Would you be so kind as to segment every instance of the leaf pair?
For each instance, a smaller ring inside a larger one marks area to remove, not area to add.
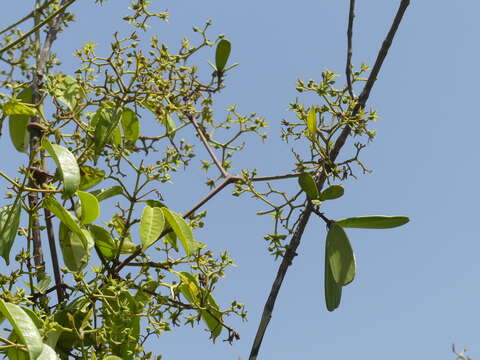
[[[165,207],[161,207],[146,205],[143,211],[140,222],[140,235],[144,250],[156,242],[165,229],[167,224],[171,227],[174,234],[179,238],[187,256],[190,256],[199,248],[200,244],[194,240],[193,232],[188,223],[184,220],[182,216],[172,211]]]
[[[344,195],[344,189],[342,185],[332,185],[320,193],[313,177],[310,173],[301,173],[298,178],[298,181],[301,188],[306,194],[310,200],[318,200],[322,201],[329,200],[334,200]]]

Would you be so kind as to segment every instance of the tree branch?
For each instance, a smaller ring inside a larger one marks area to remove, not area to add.
[[[355,0],[350,0],[349,18],[348,22],[347,37],[347,50],[346,73],[346,77],[349,94],[353,98],[355,97],[353,89],[351,76],[352,72],[352,66],[351,62],[352,58],[352,47],[353,27],[353,23],[355,16]]]
[[[296,250],[299,245],[305,228],[307,224],[313,209],[313,205],[309,202],[301,215],[296,228],[289,245],[278,270],[269,295],[265,305],[260,323],[250,353],[249,360],[256,360],[260,349],[265,332],[272,315],[275,303],[286,273],[293,259],[296,255]],[[364,107],[369,97],[371,90],[376,79],[393,40],[395,34],[406,10],[410,3],[410,0],[402,0],[400,4],[390,29],[380,49],[374,66],[359,98],[359,101],[353,111],[355,115]],[[336,141],[330,155],[331,162],[334,162],[337,157],[347,138],[350,134],[351,128],[346,126],[339,137]],[[323,188],[326,178],[322,172],[316,179],[317,184],[319,191]]]

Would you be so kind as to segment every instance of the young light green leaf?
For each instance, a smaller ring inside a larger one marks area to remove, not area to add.
[[[105,259],[112,259],[116,254],[118,248],[113,240],[111,234],[107,230],[100,226],[94,225],[90,225],[89,229],[92,234],[95,244]]]
[[[321,201],[328,200],[333,200],[343,196],[344,192],[344,189],[342,185],[332,185],[328,187],[328,188],[321,192],[319,198]]]
[[[91,192],[91,194],[97,197],[98,201],[102,201],[114,196],[123,194],[123,189],[122,187],[117,185],[107,189],[102,189],[96,190]]]
[[[364,216],[360,217],[354,217],[342,219],[334,222],[344,228],[355,228],[378,229],[384,229],[398,227],[403,225],[409,222],[409,218],[405,216]]]
[[[3,111],[5,115],[10,115],[8,116],[17,115],[23,115],[32,116],[36,114],[37,113],[36,109],[29,104],[19,101],[17,100],[19,99],[14,99],[14,100],[4,103],[3,107]]]
[[[309,112],[307,116],[307,125],[308,133],[310,138],[314,139],[317,133],[317,119],[316,112],[314,107],[311,107]]]
[[[42,351],[43,347],[42,339],[39,331],[30,317],[18,306],[14,304],[8,303],[0,299],[0,313],[8,319],[14,330],[16,335],[21,343],[26,346],[30,359],[35,360],[39,357]]]
[[[332,273],[334,280],[338,285],[345,286],[354,280],[356,268],[354,253],[349,240],[343,228],[335,223],[330,226],[326,241],[326,250]]]
[[[170,210],[165,207],[162,210],[164,214],[165,218],[168,223],[172,228],[175,234],[180,240],[187,256],[190,256],[198,249],[199,245],[194,239],[192,230],[190,227],[182,217],[182,216]]]
[[[330,263],[328,257],[327,251],[325,248],[325,263],[324,280],[324,284],[325,298],[327,310],[331,312],[335,310],[340,305],[342,292],[342,286],[336,283],[333,277],[331,268]]]
[[[231,42],[225,39],[223,39],[218,42],[216,50],[216,54],[215,58],[216,62],[216,67],[217,71],[221,73],[224,69],[227,63],[231,50]]]
[[[143,210],[140,222],[140,235],[144,250],[150,246],[157,241],[164,228],[165,224],[165,218],[162,209],[158,207],[152,207],[147,204]]]
[[[76,110],[78,106],[85,98],[85,93],[82,87],[76,79],[68,75],[61,75],[60,80],[57,84],[55,94],[58,100],[62,102],[72,111]]]
[[[120,121],[122,112],[121,108],[103,107],[99,108],[91,122],[95,125],[94,141],[95,149],[95,154],[98,155],[102,150],[107,143],[111,138]]]
[[[115,355],[108,355],[108,356],[103,359],[105,360],[123,360],[123,359]]]
[[[100,214],[100,208],[98,199],[93,195],[89,193],[81,191],[77,191],[77,194],[80,200],[81,206],[81,211],[80,222],[84,224],[88,224],[96,221]]]
[[[59,229],[59,238],[60,246],[63,256],[64,262],[67,268],[72,271],[80,271],[87,265],[90,257],[90,250],[94,242],[90,236],[87,247],[84,246],[82,240],[79,235],[73,232],[61,221]],[[84,236],[88,237],[86,229]]]
[[[79,190],[85,190],[89,189],[93,187],[105,179],[105,171],[85,165],[80,166],[81,182],[80,180]]]
[[[5,260],[8,266],[9,264],[9,255],[13,244],[16,237],[19,225],[20,220],[21,208],[20,201],[14,207],[12,203],[12,205],[8,205],[0,208],[0,254]]]
[[[320,196],[319,195],[318,189],[314,179],[313,178],[310,173],[301,173],[298,178],[298,182],[302,190],[306,193],[308,198],[312,200],[312,199],[316,199]]]
[[[24,152],[28,149],[29,145],[29,132],[27,126],[30,120],[30,115],[28,114],[18,115],[11,115],[9,119],[9,127],[10,137],[13,144],[17,151]],[[33,104],[33,91],[31,87],[27,87],[20,92],[17,97],[21,102],[29,104]]]
[[[177,237],[174,232],[170,232],[166,234],[163,241],[166,243],[170,244],[177,253],[179,251],[177,241]]]
[[[125,139],[131,142],[131,143],[135,143],[139,136],[140,132],[140,123],[137,116],[135,112],[128,108],[123,108],[122,116],[121,117],[121,121],[123,132]]]
[[[54,160],[59,170],[64,183],[64,192],[66,196],[71,196],[78,190],[80,183],[80,170],[77,163],[75,156],[67,149],[59,145],[50,143],[47,138],[42,138],[42,146],[50,155]]]
[[[84,234],[76,218],[52,197],[50,196],[43,199],[43,207],[53,213],[66,227],[79,236],[81,240],[84,247],[88,249],[88,238]]]

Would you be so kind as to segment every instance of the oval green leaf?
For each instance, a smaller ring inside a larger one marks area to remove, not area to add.
[[[122,116],[121,117],[121,121],[123,132],[125,139],[131,142],[131,143],[135,143],[139,136],[140,132],[140,123],[137,116],[135,112],[128,108],[123,108]]]
[[[81,211],[80,222],[84,224],[88,224],[93,222],[97,220],[100,214],[100,208],[98,199],[93,195],[89,193],[81,191],[77,191],[77,194],[80,200],[81,206]]]
[[[224,69],[227,63],[231,50],[231,42],[225,39],[221,39],[217,45],[215,58],[216,60],[216,67],[218,72],[222,72]]]
[[[341,197],[344,193],[344,189],[342,185],[331,185],[321,193],[319,199],[323,201],[326,200],[333,200]]]
[[[121,186],[117,185],[107,189],[102,189],[93,191],[90,193],[97,197],[98,201],[102,201],[114,196],[123,194],[123,189]]]
[[[51,155],[54,160],[60,172],[64,185],[64,192],[66,196],[71,196],[78,190],[80,183],[80,170],[75,157],[69,150],[59,145],[50,143],[47,138],[42,138],[42,144],[43,148]]]
[[[327,310],[331,312],[340,306],[342,291],[342,286],[336,283],[333,277],[332,272],[329,261],[327,251],[325,251],[325,261],[324,280],[324,284],[325,298]]]
[[[187,256],[190,256],[198,249],[199,245],[194,239],[192,230],[182,216],[169,210],[169,209],[165,207],[161,208],[164,214],[166,220],[171,227],[175,234],[180,240]]]
[[[17,151],[22,152],[26,152],[29,146],[29,132],[27,126],[30,120],[30,115],[23,114],[25,115],[11,115],[9,119],[9,127],[10,137],[13,144]],[[31,87],[27,87],[20,92],[17,97],[21,102],[29,104],[33,104],[33,90]]]
[[[143,209],[139,227],[140,231],[140,235],[144,250],[146,249],[158,240],[161,234],[164,229],[165,223],[165,219],[164,214],[161,208],[157,207],[152,207],[148,205]]]
[[[62,75],[60,74],[56,76],[59,80],[55,89],[55,97],[66,105],[72,111],[76,110],[79,104],[83,101],[85,97],[85,93],[83,89],[76,79],[71,76],[67,75]]]
[[[80,180],[79,190],[85,190],[89,189],[93,187],[105,179],[105,171],[95,168],[88,166],[84,165],[80,167],[81,181]]]
[[[343,228],[335,223],[330,226],[326,241],[326,250],[333,277],[335,281],[338,285],[345,286],[354,280],[356,268],[355,257],[349,240]]]
[[[94,143],[95,150],[95,154],[98,155],[111,138],[120,121],[122,112],[120,108],[117,109],[109,107],[103,107],[98,110],[92,120],[92,124],[95,124]]]
[[[14,207],[14,204],[5,206],[0,208],[0,254],[5,260],[7,265],[9,265],[9,255],[15,239],[16,237],[20,221],[21,207],[20,203],[18,200]]]
[[[88,263],[90,256],[90,249],[94,242],[92,238],[86,248],[83,244],[82,240],[79,235],[73,232],[61,221],[59,229],[59,237],[60,247],[62,252],[65,265],[69,270],[74,271],[79,271],[83,269]],[[84,236],[88,236],[85,232]]]
[[[354,217],[342,219],[334,222],[344,228],[355,228],[378,229],[385,229],[398,227],[403,225],[409,222],[409,218],[405,216],[365,216],[361,217]]]
[[[37,359],[38,360],[58,360],[59,358],[55,352],[49,345],[45,344],[43,344],[42,349],[42,351],[40,355]]]
[[[313,199],[318,199],[319,195],[318,189],[314,179],[313,178],[310,173],[301,173],[298,178],[298,182],[302,190],[306,193],[308,198],[312,200]]]
[[[104,258],[108,259],[112,259],[116,254],[117,250],[117,246],[113,240],[111,235],[107,230],[100,226],[94,225],[90,225],[89,229],[93,237],[95,244],[97,248],[101,253]]]
[[[317,133],[317,119],[316,112],[314,107],[311,107],[309,112],[307,116],[307,126],[309,137],[314,138],[316,138],[315,137]]]
[[[16,335],[22,344],[26,346],[30,359],[38,359],[43,349],[42,339],[39,331],[30,317],[18,306],[14,304],[8,303],[0,299],[0,311],[5,318],[7,318],[14,330]]]

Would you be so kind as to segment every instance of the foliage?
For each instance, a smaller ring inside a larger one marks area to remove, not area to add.
[[[60,1],[36,1],[36,9],[21,21],[2,31],[0,55],[7,68],[0,72],[2,119],[9,118],[9,130],[13,148],[28,155],[27,162],[18,166],[16,175],[0,173],[11,185],[6,197],[9,203],[0,209],[0,252],[8,265],[13,245],[16,263],[11,273],[0,275],[0,313],[11,325],[9,333],[0,337],[0,349],[11,359],[98,358],[102,359],[161,358],[144,347],[146,340],[182,324],[205,324],[213,341],[220,337],[230,343],[240,337],[227,321],[230,314],[246,319],[245,306],[236,300],[224,308],[215,301],[215,288],[233,262],[226,251],[215,256],[206,244],[196,239],[195,230],[204,226],[205,211],[199,209],[229,184],[234,184],[233,195],[249,194],[269,208],[258,214],[274,216],[274,229],[265,236],[269,250],[276,258],[285,257],[289,248],[284,241],[300,227],[302,214],[314,211],[327,225],[325,264],[325,294],[327,309],[332,311],[340,305],[342,287],[352,282],[355,276],[355,256],[344,227],[386,228],[404,225],[409,218],[377,216],[347,218],[334,222],[323,213],[324,204],[344,196],[344,181],[355,174],[355,163],[364,173],[369,171],[360,159],[360,152],[375,135],[368,125],[377,118],[375,110],[365,111],[365,99],[353,96],[351,84],[365,83],[366,64],[351,73],[350,84],[336,88],[336,73],[325,71],[319,81],[297,81],[298,93],[315,93],[319,99],[319,104],[306,105],[298,101],[289,104],[294,119],[283,123],[282,139],[295,142],[294,155],[295,161],[290,174],[259,177],[256,169],[243,169],[239,175],[231,175],[233,156],[245,147],[244,136],[253,133],[265,140],[266,121],[255,114],[243,115],[232,105],[222,120],[213,111],[215,97],[225,87],[224,78],[237,64],[230,62],[232,44],[222,36],[213,41],[206,36],[210,21],[202,28],[193,27],[198,38],[193,42],[185,38],[177,52],[173,52],[154,35],[147,43],[134,31],[125,37],[115,33],[109,54],[97,54],[95,43],[88,42],[75,53],[80,65],[71,75],[56,70],[59,62],[50,50],[55,39],[75,18],[67,9],[76,0]],[[181,171],[186,172],[199,154],[194,146],[200,142],[210,158],[200,160],[203,169],[217,168],[219,175],[205,180],[212,192],[182,215],[173,200],[162,197],[162,190]],[[153,19],[167,20],[168,13],[150,11],[147,0],[131,2],[131,14],[123,19],[136,28],[145,30]],[[333,154],[346,130],[357,140],[352,158],[339,162]],[[206,80],[193,58],[202,51],[215,58],[212,75]],[[277,180],[298,178],[299,190],[291,194],[272,184]],[[48,239],[50,260],[46,263],[41,237]],[[33,20],[33,29],[25,33],[20,28],[26,20]],[[152,117],[157,122],[146,133],[144,126]],[[56,252],[59,243],[62,257]],[[330,186],[322,190],[325,180]]]

